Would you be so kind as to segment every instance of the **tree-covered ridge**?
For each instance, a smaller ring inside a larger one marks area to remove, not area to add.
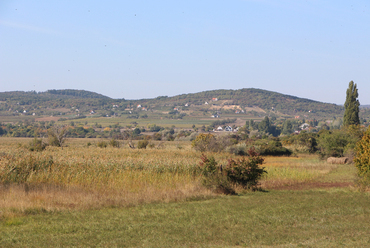
[[[66,89],[62,90],[58,90],[52,89],[54,90],[49,90],[45,92],[27,91],[18,91],[0,92],[0,101],[12,100],[14,101],[37,100],[45,100],[60,99],[79,98],[102,99],[108,100],[112,98],[110,98],[101,94],[89,91],[84,90]]]
[[[44,115],[54,115],[60,112],[59,109],[56,113],[53,109],[64,108],[69,109],[73,108],[78,109],[86,114],[88,111],[100,109],[106,109],[111,108],[112,104],[118,104],[125,101],[124,99],[114,100],[97,93],[80,90],[50,90],[46,92],[27,91],[29,92],[22,91],[0,92],[0,115],[17,115],[22,112],[25,115],[30,115],[35,112],[37,116]]]
[[[188,103],[189,104],[203,104],[207,101],[211,101],[216,97],[218,101],[229,100],[229,105],[239,105],[243,107],[251,107],[256,106],[266,110],[274,109],[285,114],[292,114],[293,111],[298,112],[319,112],[336,114],[340,114],[344,109],[343,107],[335,104],[324,103],[312,100],[292,96],[270,91],[252,88],[246,88],[238,90],[215,90],[196,93],[184,94],[172,97],[159,97],[152,100],[157,101],[171,103],[181,105]],[[212,103],[217,104],[217,101]]]
[[[61,107],[71,107],[82,108],[83,105],[90,109],[92,107],[106,107],[113,104],[118,105],[123,108],[134,108],[136,111],[136,106],[141,106],[147,109],[160,109],[164,111],[164,107],[172,111],[174,107],[183,106],[191,109],[191,106],[198,106],[198,111],[206,111],[211,106],[218,108],[229,105],[236,105],[242,108],[253,107],[258,107],[266,111],[277,111],[283,114],[294,115],[304,112],[316,113],[322,115],[342,115],[344,108],[343,106],[315,101],[270,91],[252,88],[247,89],[233,90],[214,90],[188,94],[184,94],[171,97],[162,96],[151,99],[132,100],[118,99],[113,99],[97,93],[83,90],[75,90],[71,89],[59,90],[49,90],[45,92],[40,92],[32,91],[26,92],[22,91],[4,92],[0,92],[0,101],[6,102],[9,106],[1,106],[5,110],[14,109],[18,106],[33,105],[46,106],[54,108]],[[206,102],[209,103],[208,107],[204,106]]]
[[[47,93],[55,95],[72,96],[80,98],[91,98],[108,99],[112,99],[108,97],[94,92],[83,90],[67,89],[59,90],[51,89],[53,90],[49,90],[45,93]]]

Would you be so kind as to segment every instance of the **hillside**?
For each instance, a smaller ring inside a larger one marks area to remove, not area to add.
[[[340,115],[344,110],[343,106],[315,101],[265,90],[250,88],[246,89],[234,90],[218,90],[206,91],[198,93],[188,94],[184,94],[172,97],[161,96],[154,99],[141,100],[149,104],[169,105],[178,106],[184,106],[185,104],[192,105],[201,105],[207,103],[217,106],[224,105],[230,105],[237,106],[241,109],[255,107],[261,108],[266,111],[274,110],[282,114],[293,115],[296,113],[306,112],[329,115]]]
[[[184,94],[171,97],[163,96],[151,99],[132,100],[118,99],[113,99],[98,93],[82,90],[49,90],[45,92],[37,92],[33,91],[27,92],[22,91],[4,92],[0,92],[0,116],[34,115],[35,116],[65,115],[67,118],[71,118],[75,115],[80,116],[85,116],[93,114],[103,116],[120,116],[126,114],[134,115],[126,118],[134,118],[142,114],[139,112],[150,111],[165,116],[169,114],[171,119],[186,116],[192,116],[196,118],[200,118],[206,116],[225,114],[229,115],[242,114],[242,113],[257,117],[262,117],[267,114],[287,118],[297,116],[304,118],[329,118],[342,116],[344,108],[343,106],[315,101],[260,89],[248,88],[249,89],[231,90],[215,90],[189,94]],[[235,119],[241,115],[236,115]],[[219,116],[222,118],[227,116]]]

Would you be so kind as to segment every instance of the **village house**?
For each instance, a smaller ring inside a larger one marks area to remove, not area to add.
[[[302,130],[307,130],[308,129],[310,125],[308,123],[304,123],[298,127]]]
[[[230,126],[226,126],[225,128],[225,132],[226,131],[232,132],[233,130],[234,129]]]

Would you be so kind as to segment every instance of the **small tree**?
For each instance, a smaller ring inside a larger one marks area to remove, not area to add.
[[[63,148],[63,145],[66,139],[67,131],[67,126],[65,126],[53,125],[48,131],[49,145],[61,147]]]
[[[354,159],[355,165],[357,167],[358,171],[358,175],[362,178],[362,182],[368,184],[370,183],[370,126],[362,137],[362,139],[357,143],[356,148],[356,155]]]
[[[192,147],[197,150],[203,152],[208,151],[212,142],[213,144],[216,140],[215,136],[211,134],[207,134],[201,133],[192,141]]]
[[[357,85],[352,81],[351,81],[347,90],[346,95],[346,100],[344,105],[345,109],[344,118],[343,123],[344,121],[344,126],[354,125],[358,125],[360,124],[359,115],[359,108],[360,104],[358,99],[358,94]]]

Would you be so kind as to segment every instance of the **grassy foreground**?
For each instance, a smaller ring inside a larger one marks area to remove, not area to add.
[[[260,192],[238,196],[226,196],[200,201],[160,204],[150,204],[128,208],[114,208],[97,210],[51,213],[46,213],[10,219],[0,224],[0,241],[1,247],[142,247],[229,247],[233,246],[260,247],[268,246],[277,247],[370,247],[370,238],[368,234],[370,226],[370,194],[337,189],[326,191],[315,190],[303,191],[280,191]]]

